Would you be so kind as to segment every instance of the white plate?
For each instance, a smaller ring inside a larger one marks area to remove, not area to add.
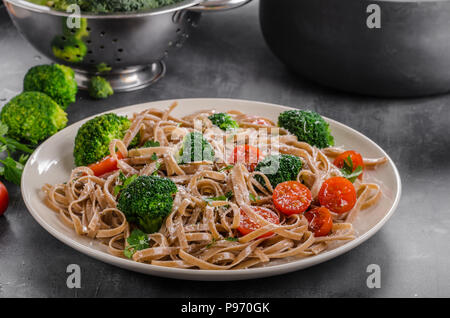
[[[401,192],[401,181],[396,167],[389,157],[389,162],[373,172],[369,172],[369,178],[374,178],[382,184],[384,196],[376,206],[360,213],[354,224],[358,234],[357,238],[338,247],[313,257],[290,261],[286,263],[272,263],[264,267],[248,269],[221,271],[167,268],[134,262],[130,260],[113,256],[107,253],[105,246],[86,237],[77,236],[73,230],[62,224],[57,215],[42,202],[43,195],[41,188],[44,183],[54,184],[64,182],[68,179],[71,170],[74,166],[72,152],[74,139],[78,129],[88,118],[66,128],[50,138],[37,148],[28,161],[24,169],[21,188],[24,200],[31,214],[41,226],[57,239],[83,253],[97,259],[120,267],[139,272],[152,275],[182,279],[197,280],[234,280],[247,279],[277,275],[305,268],[329,260],[354,248],[376,233],[385,223],[393,213],[399,201]],[[178,99],[179,105],[172,114],[178,116],[186,115],[198,110],[214,108],[219,111],[237,109],[249,114],[254,114],[266,117],[276,121],[279,113],[289,108],[286,107],[251,101],[224,99]],[[327,119],[329,123],[337,145],[341,145],[348,149],[355,149],[367,157],[381,157],[387,155],[380,147],[368,138],[354,130],[338,122]],[[116,114],[127,115],[152,107],[164,109],[170,105],[173,101],[154,102],[126,107],[114,110]]]

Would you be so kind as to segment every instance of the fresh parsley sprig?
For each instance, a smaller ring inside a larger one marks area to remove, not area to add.
[[[142,147],[144,148],[151,147],[160,147],[160,142],[152,140],[149,140],[145,142]]]
[[[229,170],[230,170],[235,166],[233,165],[228,165],[218,170],[218,172],[223,172]]]
[[[218,196],[219,197],[204,198],[204,202],[205,201],[209,203],[210,203],[214,201],[227,201],[233,196],[233,192],[231,190],[224,195]]]
[[[133,258],[132,257],[136,251],[141,250],[148,248],[149,248],[149,239],[147,235],[148,234],[146,234],[140,230],[135,229],[137,230],[133,230],[129,237],[127,239],[128,246],[126,247],[124,251],[124,255],[129,258]]]
[[[249,193],[249,197],[250,201],[255,202],[259,201],[261,199],[260,196],[254,197],[256,196],[252,193]]]
[[[354,170],[354,165],[350,155],[345,159],[344,160],[344,164],[340,171],[346,179],[347,179],[351,182],[354,183],[357,178],[362,174],[363,170],[362,165],[358,165]]]
[[[122,171],[121,171],[118,178],[120,182],[123,182],[120,184],[115,186],[113,190],[113,194],[117,196],[120,192],[121,191],[126,187],[139,176],[137,175],[133,175],[127,178],[123,173]]]

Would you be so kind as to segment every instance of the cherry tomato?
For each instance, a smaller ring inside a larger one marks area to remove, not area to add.
[[[243,236],[252,232],[260,228],[261,226],[250,219],[242,209],[240,211],[240,224],[238,230]],[[274,224],[279,224],[280,222],[278,215],[273,211],[269,209],[261,207],[252,207],[253,211],[268,221]],[[274,232],[269,232],[257,238],[261,238],[271,236]]]
[[[229,161],[235,163],[244,163],[246,166],[248,171],[253,172],[255,169],[259,161],[262,157],[260,150],[256,147],[246,144],[244,145],[240,145],[235,147]]]
[[[277,185],[273,193],[273,202],[277,210],[287,215],[303,213],[310,205],[312,200],[312,195],[310,190],[306,186],[301,183],[297,181],[286,181]]]
[[[333,212],[340,214],[350,211],[354,206],[356,202],[356,193],[355,189],[353,185],[350,181],[343,177],[332,177],[323,183],[318,196],[320,204]]]
[[[8,192],[6,188],[2,182],[0,182],[0,216],[4,214],[4,213],[7,209],[9,202],[9,196]]]
[[[333,224],[332,217],[330,211],[325,207],[317,207],[304,213],[304,215],[307,219],[309,223],[309,230],[313,232],[316,237],[325,236],[331,232]]]
[[[113,159],[110,155],[108,155],[100,161],[96,163],[92,164],[88,166],[94,173],[95,176],[100,176],[109,172],[111,172],[117,169],[117,160]],[[122,155],[119,151],[117,154],[117,158],[122,160],[123,156]]]
[[[341,168],[343,168],[344,164],[344,160],[347,161],[349,156],[350,157],[353,164],[353,171],[359,166],[361,166],[363,170],[364,168],[364,164],[362,156],[358,152],[352,150],[346,151],[341,154],[335,159],[333,163],[336,167]],[[357,177],[362,181],[362,177],[363,173],[362,173]]]

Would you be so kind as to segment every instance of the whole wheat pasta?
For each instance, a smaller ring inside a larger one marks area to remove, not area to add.
[[[107,250],[113,255],[123,258],[128,238],[135,225],[128,223],[124,214],[117,207],[117,196],[113,189],[119,182],[120,171],[127,176],[157,174],[171,179],[178,187],[172,210],[157,233],[148,234],[149,247],[135,252],[131,260],[155,265],[185,269],[222,270],[257,267],[277,259],[288,259],[314,256],[327,250],[330,243],[348,241],[356,238],[352,224],[361,211],[375,204],[382,194],[379,185],[358,180],[354,183],[357,195],[357,202],[352,210],[342,215],[333,214],[333,228],[327,236],[317,237],[310,231],[306,217],[300,214],[284,215],[276,210],[272,202],[273,188],[265,175],[257,171],[249,172],[245,164],[237,163],[231,166],[226,157],[237,143],[247,143],[256,138],[264,156],[277,152],[294,155],[301,158],[303,165],[296,179],[311,189],[313,204],[317,203],[319,191],[323,182],[331,177],[343,175],[331,161],[345,150],[335,147],[322,150],[300,141],[269,119],[236,111],[227,112],[238,122],[240,128],[228,135],[212,125],[208,118],[214,111],[208,110],[197,112],[179,119],[170,114],[177,105],[175,103],[166,110],[149,109],[131,116],[132,124],[122,140],[113,140],[109,146],[111,157],[117,159],[119,170],[104,176],[95,176],[92,170],[87,167],[74,168],[66,184],[44,185],[45,203],[57,213],[63,223],[72,228],[77,234],[100,240],[107,245]],[[201,132],[214,148],[216,155],[215,162],[204,161],[181,164],[177,159],[184,135],[197,130]],[[238,230],[242,212],[260,228],[242,236]],[[280,219],[280,224],[271,223],[254,211],[258,205],[276,212]],[[158,141],[161,146],[148,148],[126,149],[131,141],[139,132],[141,145],[148,140]],[[387,158],[363,159],[366,166],[373,168],[386,162]],[[208,201],[210,197],[224,197],[229,191],[233,194],[231,198]],[[117,152],[125,158],[119,159]],[[199,129],[197,122],[203,123]],[[231,140],[231,146],[226,142]]]

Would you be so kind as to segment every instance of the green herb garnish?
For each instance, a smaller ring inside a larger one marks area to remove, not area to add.
[[[255,202],[259,201],[260,200],[260,196],[255,197],[253,193],[249,193],[249,197],[250,201]]]
[[[218,170],[218,172],[222,172],[225,171],[230,170],[235,166],[233,165],[229,165],[225,167]]]
[[[147,235],[143,232],[140,230],[133,230],[133,231],[127,239],[127,241],[129,245],[125,248],[124,253],[125,257],[131,258],[136,251],[141,250],[148,248],[149,248],[149,239]]]
[[[214,237],[211,242],[207,245],[206,244],[206,248],[209,248],[213,246],[214,244],[215,246],[216,240]]]
[[[117,185],[115,186],[113,190],[113,194],[117,196],[120,192],[121,190],[127,186],[139,176],[137,175],[132,175],[132,176],[127,178],[121,171],[118,178],[122,183],[123,184]]]
[[[143,148],[154,147],[158,147],[160,146],[160,142],[152,140],[149,140],[147,141],[143,144]]]
[[[209,203],[215,201],[227,201],[233,196],[233,192],[231,191],[230,191],[223,195],[216,197],[208,198],[204,198],[204,202],[205,201]]]
[[[158,161],[157,163],[156,161],[155,170],[152,174],[154,176],[158,176],[158,170],[160,169],[161,165]]]
[[[353,162],[350,155],[346,158],[348,159],[344,159],[344,164],[340,171],[342,172],[343,176],[351,182],[353,183],[362,173],[363,171],[362,166],[357,166],[355,170],[354,167]]]

